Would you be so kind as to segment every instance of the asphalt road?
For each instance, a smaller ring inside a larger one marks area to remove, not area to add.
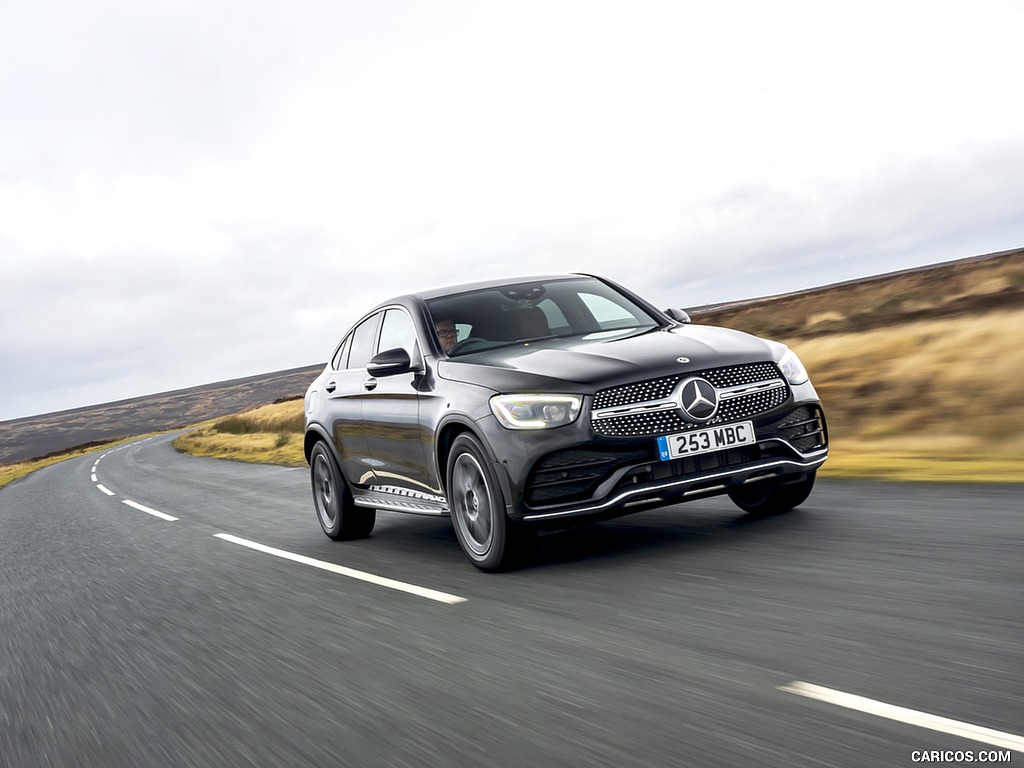
[[[0,766],[532,766],[894,766],[918,764],[919,751],[1024,759],[1024,631],[1022,486],[948,486],[822,481],[804,507],[780,517],[750,523],[726,500],[699,501],[544,538],[532,564],[511,574],[483,575],[464,560],[447,520],[380,513],[372,538],[337,544],[322,536],[312,511],[307,472],[179,456],[162,437],[51,466],[0,490]]]

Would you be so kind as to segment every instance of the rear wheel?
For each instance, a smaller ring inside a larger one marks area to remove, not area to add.
[[[809,497],[814,485],[816,473],[812,471],[804,479],[784,484],[766,481],[745,485],[729,491],[729,496],[734,503],[751,516],[767,516],[782,513],[800,505]]]
[[[314,504],[320,524],[326,535],[335,540],[347,540],[365,537],[371,532],[375,524],[376,510],[358,507],[354,503],[352,494],[335,460],[323,442],[317,442],[311,453],[310,460],[312,489]]]
[[[517,531],[505,514],[505,502],[495,473],[480,442],[471,434],[462,434],[455,439],[448,459],[447,474],[448,501],[454,529],[462,549],[476,567],[486,571],[497,571],[510,566],[516,553]]]

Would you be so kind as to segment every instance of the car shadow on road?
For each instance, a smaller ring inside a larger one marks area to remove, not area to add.
[[[581,564],[615,561],[625,565],[716,548],[770,544],[776,539],[789,541],[813,528],[818,511],[812,503],[780,515],[758,518],[746,515],[726,501],[709,500],[633,514],[608,521],[577,526],[554,532],[543,532],[527,543],[522,557],[513,572],[520,573]],[[424,565],[449,565],[466,562],[448,518],[431,520],[398,514],[379,513],[377,527],[363,546],[373,546],[377,558],[409,561],[414,558]]]
[[[788,541],[813,527],[815,518],[814,505],[773,516],[755,517],[744,514],[727,503],[692,503],[640,513],[603,522],[540,535],[521,569],[526,570],[612,560],[625,564],[644,562],[710,549],[754,546],[780,539]]]

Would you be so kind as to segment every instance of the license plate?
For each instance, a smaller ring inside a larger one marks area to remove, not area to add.
[[[713,452],[736,446],[756,443],[756,437],[753,422],[747,421],[722,426],[699,429],[672,435],[658,437],[659,456],[662,462],[683,457]]]

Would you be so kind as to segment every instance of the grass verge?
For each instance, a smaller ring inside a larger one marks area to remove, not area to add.
[[[291,400],[261,407],[207,423],[175,440],[173,445],[178,451],[196,456],[289,466],[302,466],[306,464],[303,449],[304,417],[302,400]]]
[[[828,460],[819,472],[819,476],[892,481],[907,481],[949,483],[1003,483],[1024,481],[1024,456],[1006,449],[989,452],[951,452],[930,447],[902,448],[890,445],[879,448],[841,440],[832,441]]]

